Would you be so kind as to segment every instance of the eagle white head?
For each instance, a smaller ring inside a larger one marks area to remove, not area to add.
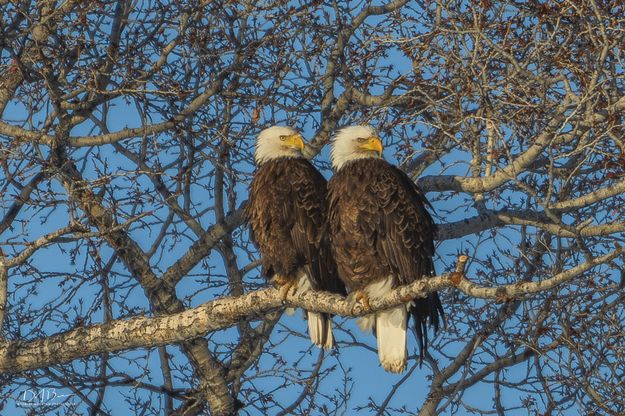
[[[255,152],[255,160],[258,165],[273,159],[284,157],[303,157],[302,152],[304,146],[304,142],[301,134],[296,130],[290,127],[280,126],[272,126],[261,131],[257,138]]]
[[[333,167],[337,171],[341,169],[347,162],[358,159],[369,158],[381,158],[383,149],[382,143],[375,129],[370,126],[352,126],[341,129],[337,132],[332,142],[331,149],[331,159]]]

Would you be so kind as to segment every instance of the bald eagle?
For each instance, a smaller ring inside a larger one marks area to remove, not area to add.
[[[295,130],[289,127],[273,126],[260,132],[256,142],[255,159],[258,168],[252,181],[245,211],[251,227],[251,236],[262,256],[263,274],[281,287],[281,295],[285,298],[293,287],[298,291],[311,290],[322,290],[345,295],[345,288],[336,273],[336,266],[331,255],[327,231],[326,204],[327,183],[325,179],[301,153],[304,147],[302,136]],[[309,336],[315,345],[328,349],[334,346],[330,315],[307,311]]]
[[[351,126],[338,131],[332,143],[331,158],[335,173],[328,185],[329,211],[329,228],[332,252],[337,265],[339,276],[348,288],[352,300],[359,300],[368,308],[369,298],[380,297],[400,285],[404,285],[434,274],[433,262],[435,225],[425,207],[429,204],[418,187],[405,173],[382,159],[382,144],[375,130],[368,126]],[[397,373],[405,371],[407,358],[406,345],[406,331],[409,312],[414,318],[421,359],[427,347],[427,319],[436,331],[443,316],[442,306],[437,293],[430,293],[427,298],[416,299],[406,304],[359,319],[359,326],[366,331],[374,329],[377,338],[379,359],[385,370]]]

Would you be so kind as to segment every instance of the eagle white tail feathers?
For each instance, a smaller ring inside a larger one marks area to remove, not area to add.
[[[408,316],[406,307],[403,304],[394,308],[376,313],[376,333],[378,345],[378,354],[380,362],[385,370],[395,373],[400,373],[405,370],[407,361],[407,350],[406,345]]]
[[[370,332],[374,326],[377,339],[379,359],[384,369],[394,373],[400,373],[405,370],[407,361],[407,349],[406,345],[407,339],[408,305],[401,305],[394,308],[361,317],[357,322],[361,330],[365,332]],[[365,294],[370,298],[378,298],[382,297],[392,290],[393,279],[390,275],[387,279],[370,284],[364,290]]]
[[[311,342],[321,348],[330,349],[334,347],[334,342],[330,319],[324,313],[311,312],[307,312],[308,318],[308,329]]]
[[[309,336],[312,343],[321,348],[330,349],[334,347],[334,342],[331,324],[331,320],[327,314],[307,311],[308,327]],[[312,285],[306,273],[301,272],[297,284],[297,293],[301,293],[306,291],[313,290]]]
[[[389,292],[392,288],[392,281],[390,275],[388,279],[372,283],[363,289],[364,294],[369,298],[378,298]],[[357,318],[357,324],[361,330],[366,333],[370,333],[375,328],[376,320],[376,314],[369,314],[361,317]],[[354,298],[355,292],[351,292],[347,299],[353,303],[357,300]]]
[[[371,333],[375,326],[375,322],[376,318],[375,314],[369,314],[364,316],[357,318],[357,325],[359,326],[360,330],[366,333]]]

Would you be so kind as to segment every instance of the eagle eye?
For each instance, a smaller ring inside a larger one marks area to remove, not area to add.
[[[366,138],[359,137],[358,139],[357,137],[357,141],[360,143],[362,143],[366,141]]]
[[[283,135],[279,136],[279,138],[281,141],[285,141],[286,140],[288,136],[286,135]]]

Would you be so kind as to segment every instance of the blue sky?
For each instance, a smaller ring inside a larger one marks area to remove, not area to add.
[[[78,247],[72,242],[43,248],[33,259],[32,268],[49,272],[35,294],[28,293],[29,286],[21,286],[32,277],[21,271],[10,276],[14,307],[36,310],[58,301],[71,287],[76,290],[72,307],[63,311],[69,318],[55,316],[56,311],[32,322],[34,327],[43,319],[47,333],[68,329],[72,318],[87,315],[87,309],[100,294],[101,286],[94,280],[82,281],[81,267],[93,265],[86,246]],[[342,328],[336,331],[339,348],[324,359],[323,368],[335,366],[339,369],[322,381],[320,392],[330,397],[347,377],[351,397],[344,414],[349,414],[372,399],[379,404],[402,377],[384,372],[378,364],[374,336],[361,334],[351,319],[336,318]],[[248,371],[247,375],[261,374],[275,364],[277,357],[285,360],[283,369],[286,374],[296,360],[299,370],[310,371],[321,352],[310,344],[305,336],[289,335],[291,330],[305,335],[306,329],[300,310],[293,316],[284,316],[273,331],[270,343],[279,344]],[[103,170],[119,188],[115,192],[115,198],[132,198],[132,187],[139,185],[152,190],[152,185],[145,175],[135,172],[136,167],[109,144],[95,149],[76,149],[72,155],[74,159],[87,159],[83,173],[86,178],[96,179]],[[479,242],[479,253],[472,253],[481,258],[493,254],[503,262],[512,261],[499,253],[502,248],[517,254],[518,228],[510,227],[506,231],[445,241],[437,246],[436,268],[440,272],[450,270],[459,252],[470,252]],[[199,264],[176,287],[177,294],[191,307],[225,294],[223,262],[217,253],[212,253],[205,261]],[[294,124],[301,128],[305,138],[312,139],[319,119],[319,113],[304,115],[285,111],[279,107],[265,106],[257,127],[242,132],[241,126],[249,124],[250,112],[242,112],[233,120],[231,140],[238,140],[240,149],[246,152],[252,148],[255,135],[261,127],[271,124]],[[112,360],[112,366],[130,372],[137,380],[159,385],[162,381],[158,351],[137,350],[123,353]],[[124,267],[117,263],[108,277],[111,283],[129,285],[114,295],[119,304],[114,305],[114,318],[150,309],[141,288],[128,281]],[[425,364],[415,368],[408,379],[396,392],[391,406],[405,406],[415,413],[429,391],[431,369]],[[475,209],[456,210],[456,206],[465,204],[467,196],[429,193],[437,222],[451,222],[475,215]],[[108,109],[106,124],[109,131],[139,126],[142,121],[135,106],[117,99]],[[169,239],[155,256],[154,269],[162,272],[185,252],[196,238],[187,230],[178,240]],[[69,217],[65,206],[59,206],[43,221],[32,221],[19,239],[32,240],[68,223]],[[423,175],[450,174],[468,176],[469,154],[455,151],[426,170]],[[281,387],[282,379],[262,375],[253,384],[265,391],[277,389],[273,394],[287,404],[300,394],[302,386],[297,384]],[[195,173],[203,182],[191,188],[191,196],[198,212],[208,209],[212,201],[205,196],[213,166],[207,160]],[[493,385],[481,383],[465,391],[462,399],[477,407],[490,408],[493,395]],[[116,387],[107,393],[105,402],[112,414],[123,414],[128,407],[123,395],[137,390],[130,387]],[[246,188],[254,168],[249,158],[243,158],[235,163],[241,173],[237,185],[237,206],[247,198]],[[451,357],[463,346],[464,338],[451,344],[443,331],[433,342],[429,352],[436,358],[446,361],[437,348],[444,343],[444,353]],[[237,335],[236,328],[208,335],[210,345],[223,359],[227,349],[221,344],[234,341]],[[411,73],[410,63],[396,50],[391,48],[382,66],[393,65],[393,76]],[[142,228],[138,222],[130,233],[144,250],[149,249],[159,229]],[[376,125],[387,120],[386,109],[382,109],[365,118],[359,113],[347,114],[340,123],[369,122]],[[385,159],[399,165],[397,145],[400,138],[382,135],[386,146]],[[25,118],[25,108],[13,102],[2,115],[5,121],[18,123]],[[150,218],[165,218],[168,210],[158,203],[146,201],[143,210],[154,210]],[[314,161],[329,179],[327,145]],[[513,407],[518,406],[524,397],[503,389],[504,404]],[[171,148],[157,155],[161,166],[177,159],[179,155]],[[524,363],[504,371],[508,381],[525,375]],[[180,139],[168,133],[156,139],[149,138],[150,145],[162,146]],[[265,284],[257,269],[245,277],[250,288]],[[176,345],[167,348],[175,364],[185,366],[185,359]],[[206,211],[198,219],[205,229],[215,221],[214,212]],[[5,409],[10,414],[27,414],[27,409],[17,407],[13,396]],[[466,324],[454,322],[453,302],[446,306],[450,330]],[[87,122],[71,131],[76,135],[89,134],[94,125]],[[90,315],[93,324],[103,320],[103,308],[97,306]],[[67,364],[85,372],[94,373],[96,369],[92,360],[88,369],[78,362]],[[213,129],[206,133],[206,143],[213,144],[220,140]],[[246,266],[249,257],[237,247],[239,267]],[[104,244],[99,249],[105,264],[113,252]],[[418,356],[414,337],[410,337],[408,346],[411,356]],[[162,175],[166,181],[178,172],[174,165]],[[141,138],[122,143],[135,151]],[[55,387],[55,382],[42,378],[39,387]],[[62,196],[66,192],[53,180],[51,187]],[[146,373],[132,366],[137,361],[146,363]],[[175,387],[190,387],[186,380],[174,380]],[[67,388],[56,388],[56,394],[76,394]],[[419,123],[416,129],[427,136],[429,128]],[[467,270],[470,276],[480,267],[472,262]],[[76,248],[75,263],[70,262],[68,252]],[[347,346],[352,336],[363,345]],[[520,408],[507,415],[527,414],[527,410]],[[162,121],[158,114],[148,114],[152,122]],[[37,212],[31,208],[20,215],[25,218]],[[12,239],[10,229],[1,237],[4,241]],[[450,403],[446,413],[454,415],[454,403]],[[372,18],[367,22],[373,26],[380,23],[380,19]],[[221,106],[211,102],[215,115]],[[519,195],[510,195],[511,201],[519,202]],[[475,308],[483,306],[484,302],[474,301]],[[27,299],[27,305],[19,305],[19,299]],[[256,414],[250,405],[245,411]],[[509,277],[494,276],[504,282]],[[336,95],[342,91],[338,81]],[[20,394],[32,394],[27,390],[20,390]],[[452,299],[448,291],[443,299]],[[408,368],[417,363],[412,359]],[[204,150],[210,156],[211,147]],[[292,70],[304,71],[303,66]],[[290,338],[280,345],[286,335]]]
[[[368,347],[348,347],[343,343],[350,338],[341,330],[335,333],[340,347],[326,358],[323,367],[340,365],[345,371],[337,371],[323,382],[320,390],[330,394],[343,383],[343,377],[349,377],[352,389],[349,409],[364,405],[372,398],[379,403],[385,398],[393,384],[404,376],[389,374],[381,369],[375,353],[375,337],[361,333],[352,319],[336,318],[347,331]],[[39,251],[33,262],[40,268],[59,272],[59,278],[40,286],[39,294],[28,298],[35,309],[61,296],[64,288],[59,286],[64,272],[77,273],[74,266],[57,262],[59,258],[67,257],[55,246]],[[405,405],[416,410],[427,394],[431,371],[427,365],[417,366],[410,377],[395,394],[395,400],[391,402]],[[188,304],[194,306],[212,299],[223,291],[222,287],[196,292],[206,277],[205,265],[199,264],[176,288],[180,298],[196,293]],[[316,347],[311,347],[306,337],[291,337],[272,352],[288,359],[295,359],[300,351],[308,351],[298,368],[313,367],[320,352]],[[123,353],[122,357],[114,360],[123,368],[131,369],[124,362],[149,353],[148,364],[149,374],[132,371],[139,380],[144,380],[157,385],[162,382],[159,368],[160,362],[157,351],[148,352],[141,350]],[[460,240],[446,241],[438,245],[436,267],[441,272],[447,270],[459,252],[467,249],[477,238],[469,236]],[[284,316],[273,332],[270,342],[277,343],[283,339],[285,332],[295,330],[305,335],[306,329],[301,310],[293,316]],[[32,237],[42,235],[68,220],[64,210],[58,210],[43,224],[34,223],[29,233]],[[110,113],[108,128],[112,131],[137,123],[121,104],[119,110]],[[114,414],[122,413],[127,406],[119,392],[133,391],[130,387],[111,389],[106,396],[106,404]],[[160,261],[157,268],[163,270],[183,254],[193,240],[184,239],[172,247]],[[486,385],[479,385],[466,392],[465,398],[477,405],[493,395],[492,388]],[[301,386],[294,385],[288,388],[279,388],[273,395],[282,398],[285,404],[293,400],[301,393]],[[110,146],[105,146],[100,149],[110,167],[129,165],[121,156],[111,151]],[[126,301],[126,307],[134,306],[147,308],[141,288],[135,287]],[[230,329],[211,335],[211,345],[225,341],[232,341],[237,336],[236,329]],[[214,252],[206,261],[213,276],[224,274],[223,264]],[[132,235],[145,251],[150,247],[152,232],[135,230]],[[97,295],[100,286],[92,284],[83,284],[78,296],[88,300]],[[262,378],[259,384],[265,390],[271,390],[271,386],[283,381],[272,377]],[[171,345],[167,351],[173,355],[175,361],[185,362],[177,347]],[[273,365],[272,356],[266,355],[260,358],[259,369]],[[413,357],[418,356],[415,339],[411,336],[408,343],[409,353]],[[459,165],[445,173],[466,175],[466,168]],[[254,281],[263,283],[256,269],[247,276]],[[397,164],[393,157],[393,148],[385,150],[386,159]],[[48,322],[44,327],[52,333],[57,331],[56,323]],[[26,409],[13,407],[10,400],[7,410],[19,414]],[[327,146],[316,160],[327,163]],[[242,182],[238,187],[240,200],[247,196]],[[213,219],[208,215],[200,219],[204,227],[208,226]],[[102,319],[102,309],[91,316],[95,323]],[[453,200],[434,204],[436,209],[453,204]],[[87,168],[84,176],[96,178],[95,170]],[[453,221],[469,214],[460,212],[446,221]],[[55,389],[56,394],[73,394],[69,389]],[[433,166],[425,174],[436,174],[440,166]],[[111,252],[103,245],[102,254],[110,257]],[[239,257],[239,267],[244,266],[246,257]],[[431,354],[437,358],[436,347],[430,347]],[[304,130],[305,137],[311,137],[312,130]],[[515,402],[519,397],[509,397],[505,401]],[[20,281],[20,276],[12,276],[11,282]],[[125,315],[124,311],[115,308],[115,314]],[[453,348],[446,347],[446,353],[453,353]],[[480,250],[488,250],[489,245],[482,245]],[[328,178],[331,173],[325,170],[324,175]],[[256,414],[252,409],[247,409],[249,414]],[[409,366],[417,364],[413,359]],[[88,150],[78,150],[82,154]],[[223,347],[216,350],[224,352]],[[32,394],[26,390],[23,394]]]

